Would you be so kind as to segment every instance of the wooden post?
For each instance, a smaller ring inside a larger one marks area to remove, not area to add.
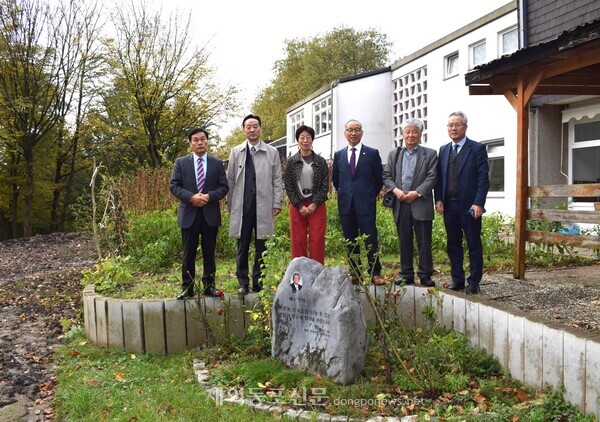
[[[517,88],[517,96],[516,107],[517,115],[517,155],[516,200],[515,223],[515,241],[514,278],[520,279],[524,278],[525,272],[526,223],[527,219],[528,181],[528,139],[529,117],[528,107],[530,95],[526,95],[526,83],[522,78],[518,81]]]

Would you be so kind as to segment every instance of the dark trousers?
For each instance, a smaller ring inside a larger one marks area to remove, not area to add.
[[[432,232],[432,220],[415,220],[413,217],[410,204],[402,203],[400,205],[399,219],[396,222],[397,231],[400,243],[400,277],[414,280],[415,273],[413,265],[414,259],[414,249],[413,232],[417,242],[418,252],[419,257],[418,262],[418,276],[420,280],[430,280],[433,273],[433,263],[431,246]]]
[[[193,224],[188,229],[182,229],[183,256],[182,271],[182,290],[188,290],[189,293],[193,293],[195,277],[195,264],[199,242],[199,238],[201,238],[201,244],[203,264],[203,271],[202,280],[205,288],[209,286],[214,286],[216,269],[215,258],[215,251],[218,227],[212,227],[207,224],[205,220],[202,208],[198,208],[196,214]]]
[[[354,206],[353,202],[350,207],[350,212],[346,215],[340,215],[340,219],[345,239],[349,240],[352,243],[347,247],[351,273],[358,275],[361,273],[360,251],[360,246],[356,239],[359,237],[359,232],[366,235],[365,246],[367,249],[367,256],[369,268],[369,276],[381,275],[381,266],[378,255],[378,234],[375,215],[357,215]]]
[[[266,250],[266,240],[256,238],[257,215],[256,210],[256,204],[254,199],[252,206],[248,210],[243,213],[242,222],[241,234],[237,244],[236,267],[236,275],[240,286],[249,286],[249,270],[248,261],[249,249],[253,232],[255,236],[255,251],[252,275],[252,286],[257,287],[261,286],[260,280],[261,276],[261,266],[263,262],[263,254]]]
[[[481,233],[482,223],[481,218],[475,219],[470,216],[468,210],[462,209],[459,205],[458,201],[446,201],[444,204],[444,222],[447,235],[447,251],[451,265],[451,276],[454,283],[460,285],[464,285],[465,281],[465,272],[463,267],[464,255],[462,240],[464,235],[466,239],[469,252],[470,273],[467,281],[470,286],[477,287],[482,279],[483,267],[483,249],[481,239]]]

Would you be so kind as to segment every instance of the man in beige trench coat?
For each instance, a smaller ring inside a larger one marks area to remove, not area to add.
[[[240,293],[245,294],[249,292],[250,284],[248,260],[249,249],[253,232],[255,239],[255,254],[252,275],[252,291],[257,292],[262,289],[261,274],[262,255],[266,248],[265,242],[267,238],[274,235],[274,217],[281,212],[282,204],[282,194],[283,190],[281,164],[278,151],[260,139],[262,131],[260,117],[250,114],[243,119],[243,130],[247,140],[232,149],[230,154],[227,171],[227,179],[229,187],[227,198],[227,204],[230,215],[229,237],[238,238],[236,261],[236,276],[240,285]]]

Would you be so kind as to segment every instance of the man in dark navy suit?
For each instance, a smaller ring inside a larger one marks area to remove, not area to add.
[[[450,289],[457,291],[465,289],[465,272],[463,267],[464,253],[462,244],[463,232],[466,239],[469,252],[470,272],[465,294],[478,294],[483,271],[483,251],[481,238],[482,216],[485,211],[484,207],[489,187],[489,171],[487,151],[485,146],[466,137],[468,117],[462,112],[458,111],[450,114],[447,126],[451,142],[441,147],[439,151],[438,168],[438,177],[435,190],[436,212],[443,214],[447,237],[447,252],[450,260],[452,282]]]
[[[208,154],[209,138],[208,132],[204,129],[196,128],[189,133],[188,138],[192,154],[178,158],[175,163],[170,183],[170,190],[180,201],[178,212],[178,224],[182,232],[183,253],[182,276],[182,291],[176,298],[180,300],[194,296],[195,262],[200,236],[202,249],[204,296],[219,296],[215,287],[215,275],[216,271],[215,256],[215,250],[218,229],[221,223],[220,200],[225,197],[229,189],[222,160]]]
[[[371,283],[378,285],[386,284],[381,275],[381,266],[378,256],[378,236],[376,224],[376,204],[378,195],[383,185],[383,166],[378,150],[367,146],[361,143],[363,133],[361,123],[353,119],[346,122],[344,134],[348,142],[348,147],[343,148],[335,153],[332,168],[332,182],[338,194],[338,209],[345,239],[353,243],[348,248],[351,276],[354,279],[360,276],[360,247],[357,242],[360,233],[367,235],[365,243],[367,253]]]

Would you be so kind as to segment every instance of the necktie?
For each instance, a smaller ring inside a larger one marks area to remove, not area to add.
[[[457,156],[459,151],[458,152],[459,144],[455,144],[453,147],[454,151],[454,156]]]
[[[256,149],[253,145],[250,150],[251,157],[254,162],[254,156],[256,152]]]
[[[356,166],[356,158],[355,151],[356,153],[356,148],[351,148],[351,155],[349,164],[352,175],[354,175]]]
[[[197,175],[197,180],[198,192],[200,192],[201,194],[204,185],[205,177],[204,173],[203,162],[201,158],[198,158]]]

